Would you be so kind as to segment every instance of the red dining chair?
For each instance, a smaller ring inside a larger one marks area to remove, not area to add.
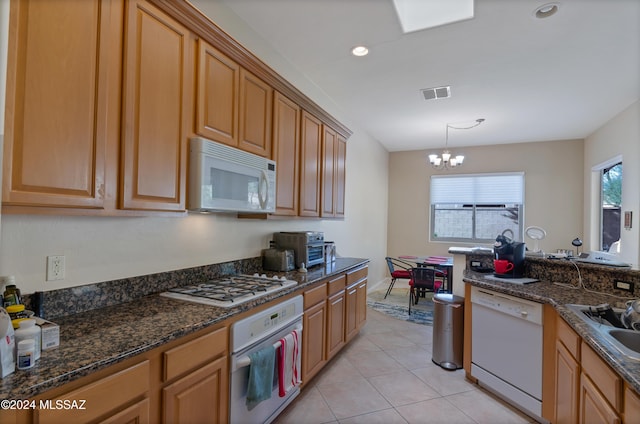
[[[411,271],[412,265],[399,259],[390,257],[385,257],[388,266],[391,277],[391,281],[389,286],[384,297],[385,299],[390,293],[397,279],[404,279],[411,280]]]
[[[422,267],[416,267],[411,269],[410,273],[411,275],[411,279],[409,283],[411,288],[410,291],[409,316],[411,313],[411,308],[412,304],[418,304],[418,300],[421,293],[423,294],[427,291],[437,293],[442,286],[442,281],[437,279],[439,273],[440,272],[432,268]]]

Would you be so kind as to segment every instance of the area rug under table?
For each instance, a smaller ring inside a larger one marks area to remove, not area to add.
[[[410,322],[426,325],[433,325],[433,306],[432,297],[433,293],[427,293],[425,298],[420,298],[418,304],[411,307],[411,315],[408,314],[409,302],[409,296],[408,287],[405,288],[401,287],[393,289],[386,299],[384,297],[386,293],[386,286],[384,289],[371,292],[367,294],[367,305],[373,309],[395,318]]]

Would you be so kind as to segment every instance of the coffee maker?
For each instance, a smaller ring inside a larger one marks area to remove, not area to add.
[[[521,242],[514,241],[505,235],[506,231],[499,235],[498,235],[494,244],[494,251],[495,259],[507,260],[514,265],[513,269],[504,274],[496,274],[496,276],[504,278],[522,278],[524,274],[525,244]]]

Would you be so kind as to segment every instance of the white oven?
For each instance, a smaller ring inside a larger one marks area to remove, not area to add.
[[[303,300],[303,296],[297,296],[234,323],[231,328],[231,351],[230,402],[230,413],[229,422],[235,424],[248,423],[270,423],[293,401],[300,391],[299,386],[294,387],[281,397],[279,391],[279,379],[278,372],[274,369],[274,376],[271,387],[271,396],[249,409],[246,404],[250,370],[251,364],[249,355],[271,345],[275,346],[276,352],[281,348],[279,340],[296,330],[299,336],[299,350],[301,355]],[[276,359],[275,368],[279,366]]]

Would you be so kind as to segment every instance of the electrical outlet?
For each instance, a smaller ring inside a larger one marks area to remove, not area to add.
[[[633,282],[626,282],[618,280],[617,279],[614,283],[614,288],[630,292],[633,292],[634,288],[634,286]]]
[[[46,281],[51,281],[64,280],[65,276],[65,255],[57,255],[55,256],[47,256],[47,264]]]

